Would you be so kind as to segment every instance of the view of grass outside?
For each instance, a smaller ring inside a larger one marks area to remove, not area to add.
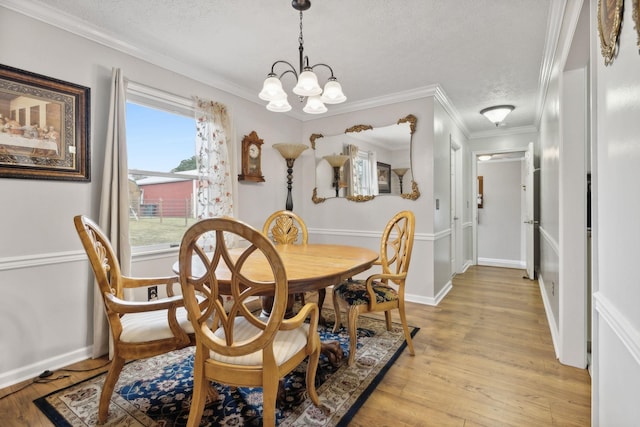
[[[137,220],[132,217],[129,222],[130,228],[130,243],[132,247],[146,246],[166,243],[172,245],[179,245],[184,234],[189,227],[198,220],[194,218],[187,218],[165,217],[161,219],[160,217],[141,217]]]

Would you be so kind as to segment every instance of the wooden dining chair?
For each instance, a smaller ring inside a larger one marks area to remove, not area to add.
[[[280,210],[271,214],[264,223],[262,232],[275,244],[308,244],[308,231],[305,223],[300,216],[291,211],[285,210]],[[320,322],[324,324],[324,320],[321,315],[326,293],[326,289],[318,289],[318,299],[317,303],[319,308],[321,317]],[[298,295],[303,305],[305,304],[305,295],[302,293]]]
[[[306,386],[308,395],[317,407],[320,402],[314,385],[320,352],[320,340],[317,328],[319,313],[316,303],[306,303],[294,318],[284,319],[288,296],[288,284],[284,265],[273,244],[256,229],[234,218],[210,218],[198,222],[189,228],[183,237],[179,254],[180,280],[187,310],[196,334],[196,348],[194,364],[194,390],[187,426],[196,427],[200,424],[211,381],[234,386],[263,387],[263,426],[275,426],[275,412],[279,380],[294,369],[307,357]],[[273,295],[274,302],[270,316],[266,318],[254,313],[250,304],[256,295]],[[236,235],[251,245],[231,254],[224,235]],[[201,235],[215,233],[215,248],[213,253],[206,253],[198,244]],[[233,295],[233,303],[228,312],[222,305],[219,295]],[[228,276],[226,281],[220,282],[216,273],[217,268],[222,268]],[[207,307],[200,308],[196,295],[206,295]]]
[[[135,278],[122,275],[119,262],[107,236],[103,233],[96,223],[82,215],[74,216],[75,227],[90,262],[103,302],[113,341],[113,358],[103,385],[98,407],[98,422],[103,423],[107,420],[110,401],[115,386],[125,362],[129,360],[151,357],[196,344],[194,330],[188,319],[182,296],[174,294],[174,285],[179,288],[178,276],[149,278]],[[124,299],[124,289],[129,288],[149,287],[147,286],[164,286],[167,297],[151,301],[128,301]]]
[[[382,235],[380,247],[380,258],[375,264],[380,265],[381,272],[370,276],[365,280],[358,280],[350,279],[333,288],[333,301],[336,319],[333,331],[337,332],[341,325],[341,316],[340,311],[343,307],[347,315],[347,327],[350,339],[348,365],[354,365],[357,340],[357,319],[360,314],[370,312],[385,312],[387,330],[391,330],[391,309],[398,309],[406,341],[411,355],[415,355],[413,344],[406,319],[404,298],[406,277],[410,262],[414,238],[415,222],[415,215],[410,211],[403,211],[396,214],[387,224]]]

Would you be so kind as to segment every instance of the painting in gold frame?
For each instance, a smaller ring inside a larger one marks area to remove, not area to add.
[[[618,38],[620,33],[623,10],[623,0],[598,0],[598,10],[597,14],[598,22],[598,31],[600,39],[601,51],[606,66],[612,63],[617,51]]]
[[[0,64],[0,177],[15,178],[84,181],[90,181],[90,148],[89,141],[90,89],[82,86]]]

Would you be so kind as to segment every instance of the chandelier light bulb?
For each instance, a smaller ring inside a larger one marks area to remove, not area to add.
[[[292,108],[290,104],[288,102],[286,94],[285,93],[285,97],[280,99],[273,100],[268,103],[266,107],[269,111],[276,112],[286,112],[291,110]]]
[[[308,97],[307,102],[303,110],[305,112],[311,114],[321,114],[327,111],[326,107],[322,101],[320,96],[317,95]]]
[[[340,84],[335,77],[331,77],[327,83],[325,84],[321,99],[326,104],[337,104],[346,101],[346,97],[343,92]]]
[[[311,69],[307,67],[303,72],[299,75],[297,85],[293,88],[293,92],[298,95],[303,96],[309,96],[320,95],[322,92],[322,88],[319,86],[317,76]]]
[[[271,101],[285,97],[287,96],[283,89],[281,81],[274,75],[270,74],[264,82],[262,91],[259,94],[259,98],[263,100]]]

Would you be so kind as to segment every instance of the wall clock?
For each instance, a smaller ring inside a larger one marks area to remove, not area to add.
[[[241,164],[242,173],[238,175],[238,180],[242,181],[265,182],[261,169],[261,149],[263,142],[263,140],[259,138],[255,131],[253,131],[248,135],[244,135],[242,142],[242,166]]]

